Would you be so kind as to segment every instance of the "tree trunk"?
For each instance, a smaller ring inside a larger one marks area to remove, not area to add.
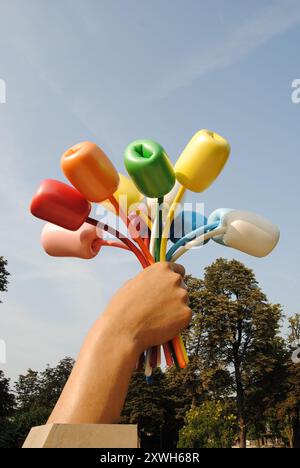
[[[246,429],[244,411],[244,401],[243,394],[238,394],[237,397],[237,410],[238,416],[239,436],[239,446],[242,450],[246,448]]]
[[[246,426],[245,421],[244,398],[244,390],[240,371],[239,366],[235,363],[235,375],[237,394],[237,418],[239,430],[239,447],[245,450],[246,446]]]
[[[191,409],[195,408],[197,405],[197,400],[196,395],[193,395],[191,405]]]

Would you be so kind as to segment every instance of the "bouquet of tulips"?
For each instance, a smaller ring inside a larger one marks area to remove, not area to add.
[[[254,213],[226,208],[217,209],[208,218],[196,211],[183,209],[182,201],[187,190],[199,193],[207,189],[220,174],[230,155],[230,145],[224,138],[212,131],[201,130],[194,135],[173,167],[164,147],[152,140],[136,140],[125,149],[125,166],[130,178],[118,173],[110,160],[95,143],[85,142],[73,146],[62,155],[61,166],[63,172],[72,185],[49,179],[42,182],[31,204],[31,214],[47,222],[42,233],[41,241],[44,249],[49,255],[57,257],[76,257],[84,259],[92,259],[98,255],[102,247],[106,246],[124,249],[133,252],[143,269],[158,261],[175,261],[188,251],[198,246],[207,244],[211,238],[221,244],[258,257],[266,256],[274,249],[279,239],[279,229],[269,221]],[[182,338],[178,336],[162,346],[167,367],[175,364],[178,369],[186,368],[188,357]],[[90,217],[92,203],[101,204],[116,215],[126,227],[126,234],[108,224]],[[138,364],[139,368],[144,368],[146,376],[150,381],[153,369],[161,364],[161,347],[155,347],[144,352]],[[109,240],[105,232],[110,234]]]

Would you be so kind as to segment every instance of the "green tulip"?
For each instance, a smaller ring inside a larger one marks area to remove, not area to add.
[[[172,164],[165,151],[161,145],[152,140],[136,140],[127,147],[125,151],[125,166],[129,174],[140,192],[146,196],[152,198],[159,198],[169,193],[175,184],[175,176]]]

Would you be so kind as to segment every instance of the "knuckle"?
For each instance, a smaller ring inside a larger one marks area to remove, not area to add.
[[[183,313],[184,321],[186,325],[187,327],[191,321],[192,317],[192,310],[187,306],[186,306]]]
[[[180,288],[180,290],[179,295],[182,300],[186,303],[188,302],[188,291],[186,289],[182,288]]]
[[[179,286],[181,285],[182,281],[182,276],[178,273],[174,273],[172,274],[174,285]]]
[[[183,265],[179,264],[177,265],[180,267],[182,274],[181,272],[182,276],[183,277],[184,277],[186,273],[185,267]]]
[[[161,271],[169,271],[170,268],[168,263],[166,262],[160,262],[156,263],[156,264]]]

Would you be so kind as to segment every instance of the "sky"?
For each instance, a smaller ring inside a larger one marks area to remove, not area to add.
[[[300,2],[296,0],[250,0],[243,2],[236,0],[102,0],[0,0],[0,84],[6,84],[6,103],[0,103],[0,207],[1,211],[0,252],[8,261],[8,269],[11,274],[8,292],[0,295],[0,343],[6,343],[6,362],[0,366],[13,381],[28,369],[43,370],[47,363],[54,365],[66,355],[76,356],[86,332],[117,288],[140,270],[132,254],[106,249],[93,261],[49,258],[42,250],[39,239],[43,223],[30,215],[28,207],[40,181],[45,178],[65,179],[60,170],[60,156],[69,146],[84,140],[94,141],[105,150],[120,172],[124,173],[123,152],[128,143],[139,138],[151,138],[161,143],[174,163],[189,140],[198,129],[207,128],[218,132],[230,141],[232,149],[230,160],[218,180],[203,194],[188,194],[187,201],[204,202],[206,215],[220,207],[230,207],[258,212],[281,227],[281,241],[270,257],[258,259],[211,242],[204,248],[184,257],[183,263],[189,273],[202,278],[204,267],[220,257],[239,260],[255,271],[258,281],[272,303],[281,303],[286,316],[299,312],[298,290],[299,286],[299,189],[300,105],[292,102],[292,82],[300,77]]]

